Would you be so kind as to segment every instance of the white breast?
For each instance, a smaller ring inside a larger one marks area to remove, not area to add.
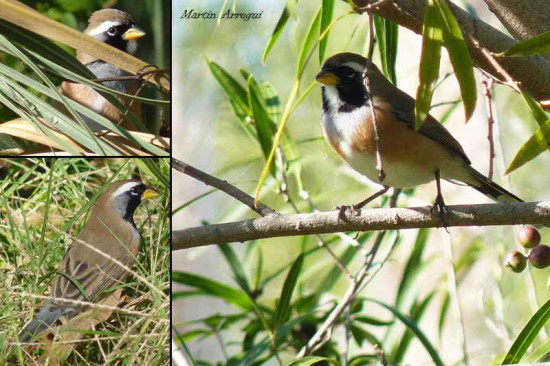
[[[334,87],[325,87],[325,95],[330,106],[329,110],[323,113],[323,130],[325,137],[334,143],[340,151],[344,160],[356,171],[374,182],[379,183],[379,173],[377,169],[376,155],[363,152],[360,153],[353,150],[351,143],[358,127],[364,121],[370,116],[371,110],[370,106],[366,105],[346,113],[337,111],[340,104],[340,100]],[[382,147],[382,160],[385,177],[381,184],[392,187],[402,188],[411,187],[426,183],[432,181],[434,177],[435,168],[427,166],[411,166],[385,160]],[[448,169],[441,169],[445,172]]]

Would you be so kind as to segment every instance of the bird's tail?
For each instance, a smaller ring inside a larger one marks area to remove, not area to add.
[[[63,310],[61,308],[51,304],[46,304],[38,313],[35,317],[23,330],[19,335],[19,342],[29,342],[33,340],[38,334],[52,326],[63,314]]]
[[[486,177],[482,174],[471,167],[468,167],[470,175],[473,179],[468,182],[474,188],[488,197],[498,202],[523,202],[523,200],[518,197],[497,184],[491,181]]]

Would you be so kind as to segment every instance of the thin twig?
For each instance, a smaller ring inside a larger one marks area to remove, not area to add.
[[[368,274],[373,262],[375,256],[384,236],[385,231],[380,231],[377,236],[374,244],[370,252],[366,257],[365,263],[359,270],[354,280],[350,284],[346,292],[338,304],[327,317],[323,323],[318,329],[316,333],[310,339],[307,344],[299,352],[296,357],[296,359],[309,355],[330,339],[330,333],[338,320],[347,307],[351,304],[358,292]]]
[[[385,178],[385,173],[383,169],[382,158],[382,152],[381,148],[380,137],[378,133],[378,127],[375,108],[374,103],[374,99],[372,96],[370,85],[369,70],[366,68],[363,75],[363,79],[366,90],[372,117],[372,121],[374,133],[375,140],[376,154],[376,168],[378,172],[378,177],[379,183],[383,182]],[[374,25],[374,15],[369,12],[369,47],[367,59],[372,60],[374,49],[375,39],[374,34],[375,30]]]
[[[261,216],[276,214],[276,211],[260,202],[256,206],[254,202],[254,198],[226,181],[222,180],[191,166],[184,162],[174,158],[172,158],[172,168],[173,168],[191,177],[200,181],[205,184],[213,187],[225,193],[241,202],[257,213]]]
[[[487,138],[489,141],[489,167],[488,178],[492,181],[494,170],[494,158],[496,157],[495,153],[493,129],[494,129],[494,121],[492,93],[493,78],[485,78],[482,82],[484,88],[486,99],[486,105],[488,116],[487,120],[488,126],[488,131]]]

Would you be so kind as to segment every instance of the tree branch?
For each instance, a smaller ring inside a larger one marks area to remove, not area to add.
[[[197,227],[174,231],[172,239],[172,250],[178,250],[214,244],[222,244],[234,242],[241,242],[265,238],[319,234],[353,231],[367,231],[442,227],[442,222],[438,214],[432,214],[430,206],[405,208],[379,208],[364,210],[353,213],[347,212],[345,219],[339,219],[339,210],[302,214],[275,214],[256,219]],[[485,226],[527,224],[538,225],[550,225],[550,202],[491,203],[489,204],[448,206],[449,213],[446,220],[449,227],[466,226]]]
[[[466,38],[472,58],[476,65],[499,79],[499,74],[481,53],[480,48],[488,50],[493,53],[503,52],[517,42],[512,38],[486,23],[471,15],[454,4],[450,3],[452,10],[461,26],[462,31],[471,37]],[[521,83],[522,87],[537,100],[543,100],[550,99],[550,60],[540,56],[533,56],[529,57],[504,57],[498,60],[502,66],[513,78]],[[427,4],[427,0],[397,0],[387,1],[365,0],[353,0],[359,11],[367,11],[378,15],[395,22],[421,35],[424,14]],[[472,39],[479,41],[479,48],[472,44]]]
[[[186,163],[172,157],[172,168],[181,172],[221,191],[222,191],[246,205],[261,216],[264,216],[276,213],[276,211],[265,205],[260,202],[255,206],[254,200],[251,196],[226,181],[214,177],[198,169],[193,167]]]

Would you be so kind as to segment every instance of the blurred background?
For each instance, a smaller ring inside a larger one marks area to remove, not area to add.
[[[236,185],[252,195],[265,162],[259,143],[248,135],[236,116],[226,94],[209,69],[207,59],[217,63],[246,87],[246,80],[239,74],[240,67],[250,72],[256,80],[270,83],[277,92],[283,109],[295,80],[297,64],[306,33],[321,4],[321,0],[298,3],[296,17],[291,19],[265,61],[261,58],[285,6],[284,0],[238,1],[237,10],[243,12],[262,12],[261,19],[229,20],[179,19],[185,10],[221,12],[224,1],[173,0],[173,35],[174,93],[173,128],[175,142],[172,156]],[[423,298],[432,291],[437,291],[419,324],[447,364],[461,364],[465,349],[472,365],[486,365],[507,350],[520,329],[547,296],[548,271],[542,270],[515,274],[503,266],[503,259],[508,250],[517,249],[515,227],[470,227],[432,230],[420,234],[417,230],[401,231],[399,242],[388,261],[362,294],[390,303],[394,301],[415,243],[425,234],[426,241],[410,293],[410,303]],[[289,178],[289,196],[304,213],[312,209],[304,197],[309,197],[315,209],[329,210],[337,206],[357,203],[376,191],[379,187],[352,172],[332,151],[322,138],[320,86],[314,84],[311,90],[291,115],[287,127],[298,148],[298,156],[288,169],[302,180]],[[549,200],[550,196],[547,168],[550,163],[550,156],[547,152],[505,177],[503,172],[520,147],[536,131],[536,124],[520,96],[503,86],[494,86],[496,152],[494,180],[527,201]],[[478,83],[478,104],[473,118],[466,124],[457,81],[452,73],[445,49],[442,53],[441,82],[434,95],[432,114],[441,120],[462,145],[477,170],[488,175],[489,155],[487,111],[481,73],[476,72]],[[206,223],[219,223],[255,217],[250,210],[231,198],[175,171],[173,177],[173,229],[177,230]],[[172,253],[173,270],[192,272],[235,287],[232,272],[218,248],[211,246]],[[182,295],[173,302],[173,319],[176,329],[183,334],[201,328],[200,319],[217,314],[231,313],[234,309],[218,298]],[[326,56],[345,51],[365,54],[368,43],[368,16],[355,14],[345,16],[336,23],[329,36]],[[422,37],[400,26],[396,68],[397,85],[411,95],[416,94]],[[186,343],[195,359],[215,362],[237,353],[243,326],[233,326],[223,333],[223,341],[214,336],[187,336]],[[271,274],[296,258],[304,243],[303,237],[262,240],[258,245],[263,256],[262,275]],[[306,258],[301,279],[304,288],[314,289],[334,264],[333,259],[322,250]],[[442,189],[447,204],[485,203],[489,200],[473,189],[444,182]],[[427,205],[433,203],[437,191],[433,182],[400,195],[398,206]],[[286,214],[294,211],[278,191],[279,180],[269,177],[263,189],[262,201]],[[500,30],[506,31],[483,3],[472,1],[454,2]],[[315,51],[306,64],[300,88],[300,95],[310,87],[320,67],[319,55]],[[403,360],[412,365],[430,364],[430,358],[414,339]],[[285,278],[280,276],[264,289],[259,302],[273,305]],[[453,301],[441,324],[440,313],[451,288],[448,279],[456,275],[459,310]],[[247,244],[235,243],[231,248],[244,257],[245,272],[254,274],[258,267],[248,254]],[[348,280],[342,275],[325,296],[339,298],[347,288]],[[352,235],[341,235],[332,248],[340,254],[353,242]],[[333,20],[351,11],[344,1],[336,1]],[[353,274],[365,257],[359,254],[347,266]],[[360,346],[354,343],[351,351],[373,350],[367,342]],[[371,315],[389,317],[387,312],[373,307]],[[174,283],[172,291],[183,293],[188,287]],[[389,250],[392,240],[391,234],[383,244],[383,250]],[[306,239],[306,247],[317,246],[315,238]],[[372,234],[366,241],[366,248],[370,247],[374,238]],[[451,261],[455,262],[456,274],[450,273]],[[378,48],[373,61],[380,65]],[[385,334],[374,326],[373,334]],[[542,231],[544,244],[548,233]],[[380,206],[380,199],[370,206]]]

